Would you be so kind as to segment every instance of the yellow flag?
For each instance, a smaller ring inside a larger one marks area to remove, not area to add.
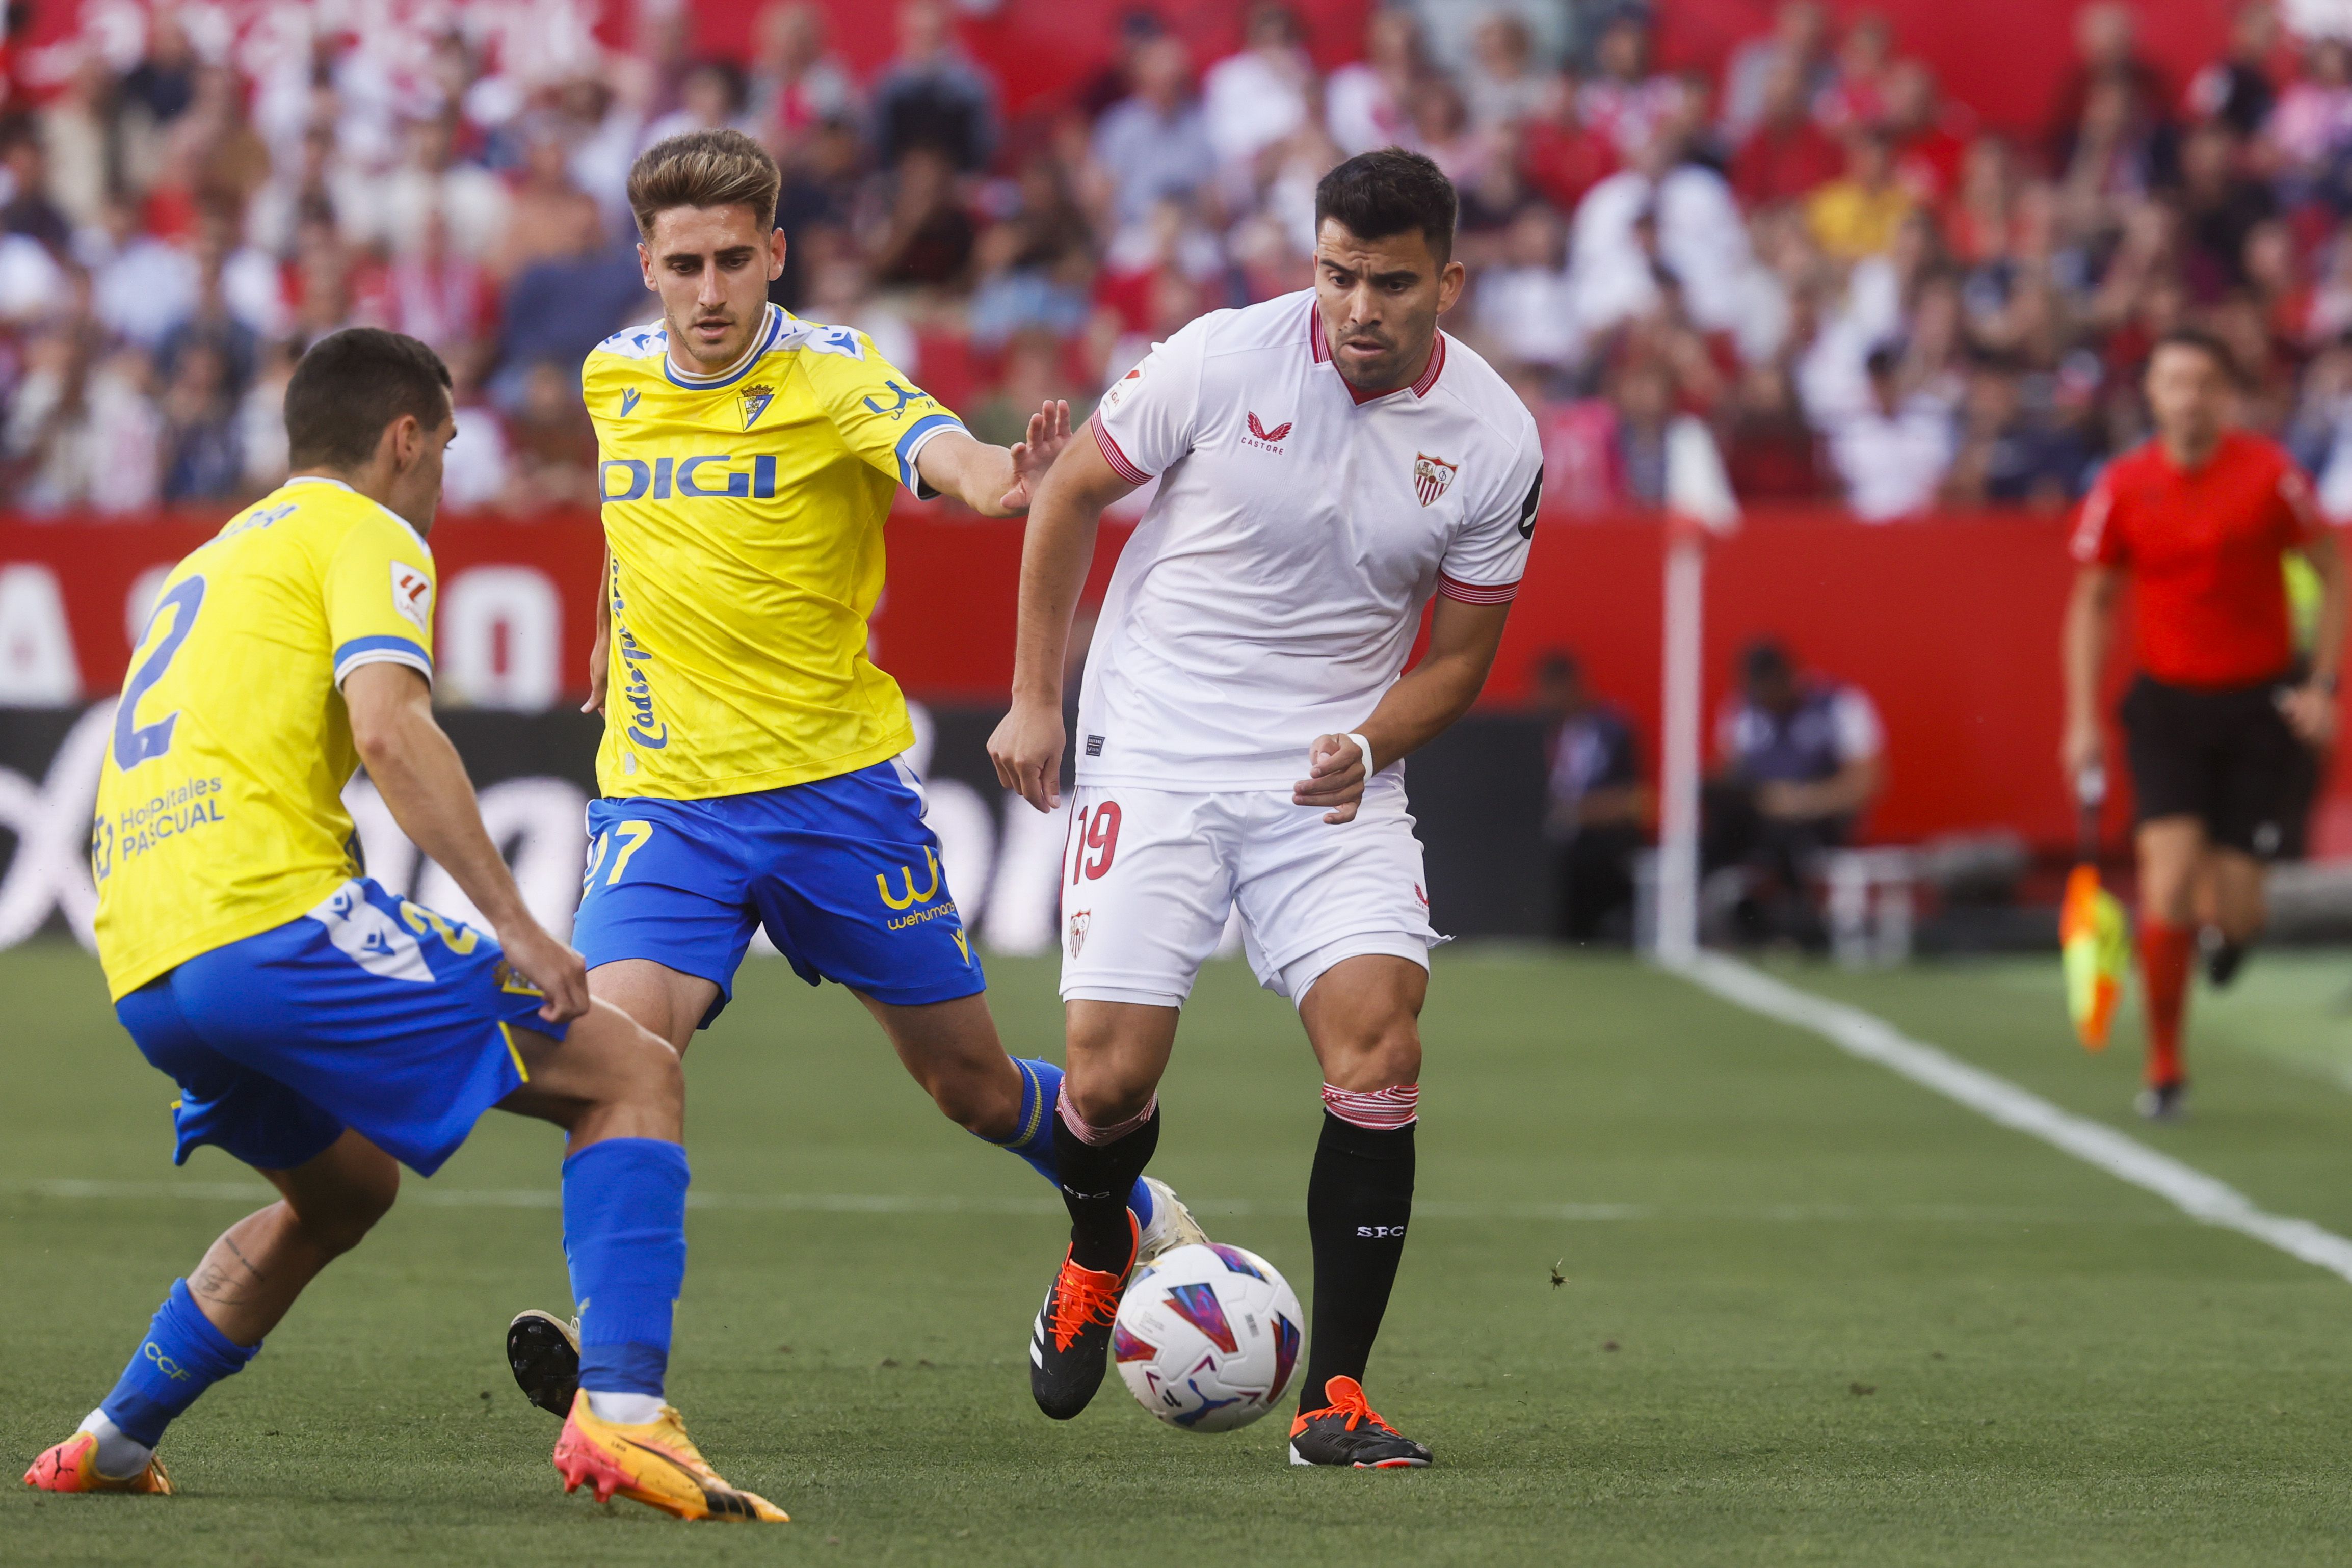
[[[2094,1052],[2104,1049],[2131,961],[2126,918],[2120,904],[2101,884],[2095,866],[2079,863],[2070,874],[2059,918],[2063,964],[2070,1017],[2081,1044]]]

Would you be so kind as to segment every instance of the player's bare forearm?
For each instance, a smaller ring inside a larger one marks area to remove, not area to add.
[[[429,685],[414,669],[390,663],[364,665],[345,679],[343,692],[361,759],[396,822],[421,852],[445,869],[491,926],[515,966],[547,994],[541,1014],[555,1022],[579,1016],[588,1007],[584,968],[575,954],[546,934],[527,909],[511,873],[481,821],[476,796],[457,752],[432,715]]]
[[[1073,441],[1040,483],[1024,533],[1018,611],[1012,709],[990,740],[990,752],[1002,782],[1043,811],[1057,806],[1061,753],[1066,741],[1062,723],[1062,677],[1072,619],[1092,558],[1102,511],[1135,487],[1111,469],[1094,441]]]
[[[1070,443],[1071,430],[1067,401],[1053,400],[1030,417],[1026,438],[1008,448],[982,443],[961,429],[943,430],[923,444],[915,464],[924,482],[934,490],[958,500],[983,517],[1014,517],[1030,509],[1035,486]]]
[[[1391,686],[1356,732],[1370,747],[1373,768],[1382,768],[1427,744],[1467,712],[1481,691],[1496,656],[1509,611],[1509,604],[1475,605],[1441,596],[1433,611],[1429,648],[1419,664]],[[1307,777],[1294,786],[1295,804],[1330,807],[1324,820],[1337,823],[1352,820],[1369,776],[1362,758],[1347,736],[1319,737],[1309,750]]]
[[[2062,664],[2065,701],[2065,733],[2062,744],[2062,765],[2071,779],[2100,760],[2101,746],[2096,710],[2098,688],[2111,638],[2121,575],[2116,568],[2093,563],[2079,570],[2069,602],[2063,635]]]

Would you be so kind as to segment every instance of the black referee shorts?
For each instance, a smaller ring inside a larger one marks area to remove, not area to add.
[[[2167,685],[2142,674],[2134,682],[2120,707],[2137,799],[2137,822],[2186,815],[2200,820],[2211,842],[2268,861],[2301,839],[2301,824],[2292,820],[2310,804],[2302,780],[2314,764],[2278,708],[2279,695],[2291,688],[2287,677],[2242,687],[2209,691]]]

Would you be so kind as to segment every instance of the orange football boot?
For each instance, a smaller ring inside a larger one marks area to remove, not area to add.
[[[104,1475],[96,1466],[97,1437],[90,1432],[79,1432],[42,1453],[24,1475],[25,1483],[40,1490],[60,1493],[110,1492],[173,1495],[175,1490],[160,1458],[152,1457],[139,1474],[120,1478]]]
[[[586,1391],[578,1392],[551,1458],[569,1492],[588,1482],[600,1503],[619,1494],[682,1519],[787,1522],[790,1516],[757,1494],[732,1487],[712,1469],[686,1432],[677,1411],[665,1405],[657,1420],[638,1426],[607,1422],[594,1416]]]

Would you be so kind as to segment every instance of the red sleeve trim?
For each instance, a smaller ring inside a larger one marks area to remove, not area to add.
[[[1441,571],[1438,587],[1439,592],[1448,598],[1470,604],[1487,605],[1508,603],[1514,600],[1519,584],[1518,580],[1497,584],[1475,584],[1463,582]]]
[[[1131,463],[1105,427],[1098,412],[1089,417],[1088,424],[1097,446],[1105,459],[1118,476],[1131,484],[1140,485],[1146,483],[1152,477]]]

